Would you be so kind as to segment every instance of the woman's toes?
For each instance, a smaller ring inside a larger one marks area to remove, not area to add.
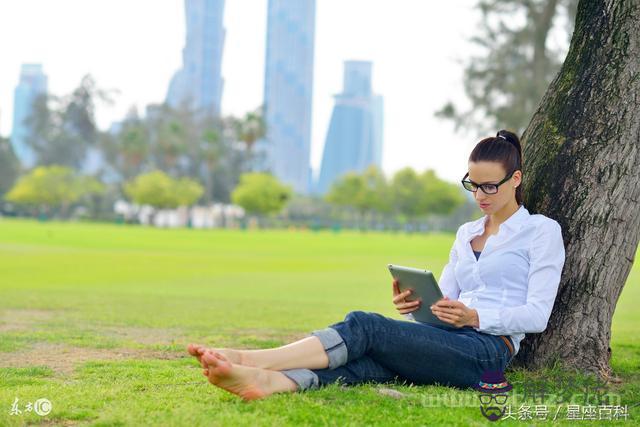
[[[218,362],[218,360],[213,353],[209,351],[205,351],[202,355],[201,359],[203,364],[203,366],[205,369],[209,366],[216,366]]]
[[[206,350],[201,359],[203,364],[203,368],[211,370],[216,368],[220,366],[220,365],[224,363],[229,364],[226,358],[220,354],[216,352],[211,350]]]
[[[205,351],[206,351],[206,347],[203,346],[198,344],[189,344],[187,348],[189,353],[200,360]]]
[[[198,346],[194,344],[189,344],[187,347],[188,352],[193,356],[199,356],[198,352],[197,351]]]
[[[224,356],[217,353],[209,350],[203,355],[202,359],[206,366],[205,368],[208,372],[208,377],[211,383],[216,383],[220,378],[226,377],[230,374],[233,367],[232,365]]]

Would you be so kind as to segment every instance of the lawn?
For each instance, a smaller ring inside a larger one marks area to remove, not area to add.
[[[391,283],[386,263],[429,267],[439,276],[454,238],[452,234],[413,234],[238,230],[161,230],[134,226],[23,221],[0,219],[0,425],[47,424],[74,425],[255,425],[318,424],[487,425],[478,408],[477,393],[438,386],[362,385],[347,388],[335,385],[317,391],[274,396],[269,399],[247,403],[208,384],[197,364],[183,351],[188,342],[199,342],[221,347],[264,348],[284,344],[340,320],[351,310],[375,311],[399,319],[391,302]],[[613,323],[612,366],[623,382],[608,390],[629,408],[629,424],[640,418],[640,312],[635,304],[640,300],[640,268],[635,264],[618,304]],[[508,379],[516,385],[539,378],[563,378],[568,374],[554,369],[537,373],[507,372]],[[52,402],[52,411],[43,417],[25,407],[43,397]],[[566,419],[563,411],[557,418],[569,426],[581,422]],[[15,400],[22,414],[10,414]],[[547,398],[551,418],[556,407]],[[524,424],[548,422],[534,419]],[[524,423],[518,420],[501,423]]]

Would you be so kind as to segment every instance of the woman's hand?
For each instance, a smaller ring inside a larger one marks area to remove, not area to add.
[[[407,314],[412,312],[418,309],[420,305],[421,301],[418,300],[414,301],[406,301],[405,298],[411,294],[411,290],[409,289],[401,293],[400,293],[398,285],[398,280],[394,278],[393,285],[393,303],[395,304],[396,308],[400,314]]]
[[[459,328],[465,326],[479,327],[479,320],[477,312],[475,309],[471,309],[461,302],[456,300],[451,300],[446,296],[441,299],[431,306],[432,313],[442,321]]]

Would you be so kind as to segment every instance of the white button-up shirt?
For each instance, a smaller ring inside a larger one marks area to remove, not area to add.
[[[554,220],[540,214],[531,215],[522,204],[519,209],[500,225],[498,233],[487,238],[484,248],[477,261],[470,244],[473,238],[483,234],[488,214],[475,221],[468,222],[459,227],[450,255],[448,264],[444,268],[438,283],[444,295],[462,302],[468,307],[476,309],[479,317],[479,327],[475,330],[496,335],[510,335],[517,353],[525,333],[537,333],[545,330],[556,296],[565,259],[565,252],[560,225]]]

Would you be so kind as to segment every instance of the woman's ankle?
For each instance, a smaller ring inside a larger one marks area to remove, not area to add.
[[[277,371],[269,371],[269,377],[270,387],[273,393],[288,392],[296,392],[298,389],[298,385],[290,378],[285,375],[281,372]]]
[[[268,359],[264,357],[264,353],[261,352],[264,350],[236,350],[240,361],[240,365],[258,368],[271,370],[272,368],[271,364]]]

